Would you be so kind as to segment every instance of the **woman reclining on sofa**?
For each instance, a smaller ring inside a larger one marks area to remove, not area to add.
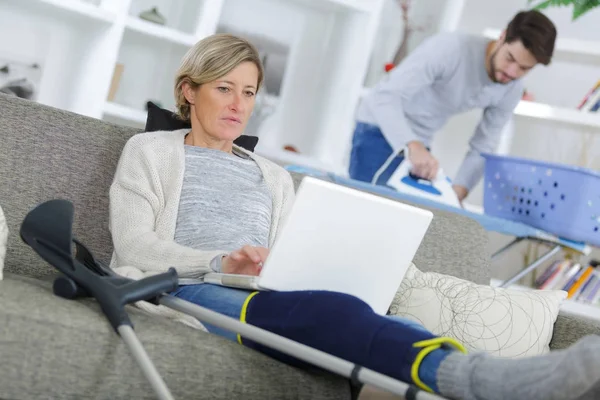
[[[173,265],[181,277],[196,277],[213,270],[227,273],[257,275],[294,201],[294,189],[290,175],[284,169],[233,144],[242,133],[252,112],[256,94],[263,80],[263,69],[256,49],[246,41],[231,35],[221,34],[202,39],[185,55],[176,77],[175,94],[179,115],[191,123],[191,130],[165,131],[138,134],[131,138],[124,148],[110,192],[110,222],[115,251],[111,265],[119,273],[132,268],[147,274],[163,272]],[[181,286],[173,295],[243,321],[420,387],[456,399],[600,399],[600,336],[584,338],[568,350],[528,359],[511,360],[495,358],[482,353],[464,354],[464,348],[452,339],[437,337],[419,326],[400,318],[376,315],[364,302],[351,296],[327,291],[273,292],[251,292],[207,284]],[[297,361],[239,337],[241,343],[289,363]],[[236,341],[236,334],[205,324],[210,332]]]

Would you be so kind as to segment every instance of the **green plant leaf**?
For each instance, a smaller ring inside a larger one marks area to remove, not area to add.
[[[528,5],[534,4],[532,9],[540,10],[545,9],[549,7],[560,7],[572,5],[573,6],[572,19],[573,21],[577,19],[589,11],[596,7],[600,6],[600,0],[528,0]]]
[[[577,19],[587,12],[591,10],[596,7],[600,6],[600,0],[575,0],[573,3],[573,10],[572,19],[573,21]]]
[[[533,9],[544,9],[551,6],[554,7],[566,6],[582,1],[580,0],[541,0],[543,1],[537,0],[528,0],[528,4],[537,3],[539,3],[533,6]]]

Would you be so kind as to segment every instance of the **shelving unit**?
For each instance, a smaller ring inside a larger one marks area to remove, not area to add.
[[[561,305],[560,310],[564,313],[576,316],[599,320],[600,320],[600,306],[593,305],[575,301],[570,299],[565,299]],[[521,285],[512,285],[507,289],[530,291],[537,290],[532,288]],[[496,279],[492,279],[490,283],[491,286],[495,287],[501,284],[502,282]]]
[[[69,15],[83,17],[89,20],[112,24],[116,19],[116,14],[110,11],[87,2],[81,1],[46,0],[39,0],[39,6],[44,7],[45,10],[51,13]]]
[[[526,117],[546,120],[556,122],[595,128],[600,128],[600,113],[585,112],[574,109],[576,108],[571,109],[563,107],[557,107],[545,104],[527,101],[521,101],[516,108],[514,112],[516,115]]]
[[[143,128],[146,119],[145,104],[149,100],[171,110],[174,106],[173,80],[180,61],[187,50],[201,39],[216,32],[232,32],[249,38],[264,53],[271,51],[261,44],[262,37],[287,48],[286,58],[280,70],[281,82],[276,109],[255,132],[245,132],[261,137],[256,150],[283,163],[295,163],[339,172],[344,169],[347,150],[344,145],[350,142],[355,108],[359,100],[384,0],[179,0],[175,2],[167,0],[8,0],[11,16],[25,20],[37,18],[45,28],[39,30],[24,28],[22,33],[47,38],[60,53],[59,59],[50,50],[45,57],[54,60],[44,65],[43,82],[40,88],[40,102],[85,115]],[[114,98],[107,100],[116,64],[123,64],[123,72]],[[141,19],[140,14],[154,8],[167,20],[163,25]],[[293,145],[301,153],[292,153],[282,149],[287,145]],[[21,32],[3,31],[0,25],[0,33],[18,37]],[[65,43],[65,38],[76,38],[76,47]]]
[[[162,40],[172,43],[179,44],[183,46],[191,47],[198,41],[195,35],[183,33],[172,28],[160,26],[140,19],[136,17],[128,16],[125,25],[126,29],[130,30]]]

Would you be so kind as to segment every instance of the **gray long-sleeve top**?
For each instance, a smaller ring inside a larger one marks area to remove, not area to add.
[[[484,158],[479,154],[485,152],[496,152],[502,131],[522,96],[523,86],[519,79],[506,84],[496,83],[490,79],[485,66],[485,56],[488,39],[461,33],[447,33],[436,35],[426,40],[395,68],[364,97],[357,111],[357,120],[379,126],[384,136],[397,153],[410,141],[417,140],[430,147],[434,135],[447,121],[451,116],[476,108],[483,108],[482,118],[469,142],[470,148],[453,182],[471,190],[483,176]]]

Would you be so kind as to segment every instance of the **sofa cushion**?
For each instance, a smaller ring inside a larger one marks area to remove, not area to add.
[[[507,288],[497,288],[486,285],[480,285],[444,274],[431,272],[423,273],[412,264],[406,274],[390,309],[390,313],[419,323],[435,335],[452,337],[460,342],[470,351],[482,351],[496,356],[513,358],[538,355],[547,353],[560,306],[567,295],[566,291],[557,290],[529,291]]]
[[[73,113],[49,107],[30,101],[0,94],[0,136],[2,140],[0,147],[0,200],[8,223],[9,233],[5,271],[37,277],[42,277],[53,272],[19,237],[20,226],[26,214],[33,208],[44,201],[61,198],[72,201],[75,208],[74,234],[102,261],[110,260],[112,245],[108,227],[108,192],[121,151],[126,141],[139,130],[108,123]]]
[[[583,337],[589,335],[600,335],[600,320],[585,318],[579,316],[575,316],[567,313],[561,312],[558,316],[554,325],[554,330],[553,337],[550,343],[550,349],[553,350],[565,349],[573,344]]]
[[[0,343],[0,378],[0,398],[25,399],[43,398],[154,399],[154,393],[122,341],[115,333],[99,310],[96,302],[90,299],[71,301],[53,296],[50,282],[9,274],[0,283]],[[139,310],[128,307],[138,337],[176,399],[339,399],[350,398],[350,386],[347,379],[318,370],[301,370],[277,362],[259,353],[220,337],[160,318],[148,316]]]

